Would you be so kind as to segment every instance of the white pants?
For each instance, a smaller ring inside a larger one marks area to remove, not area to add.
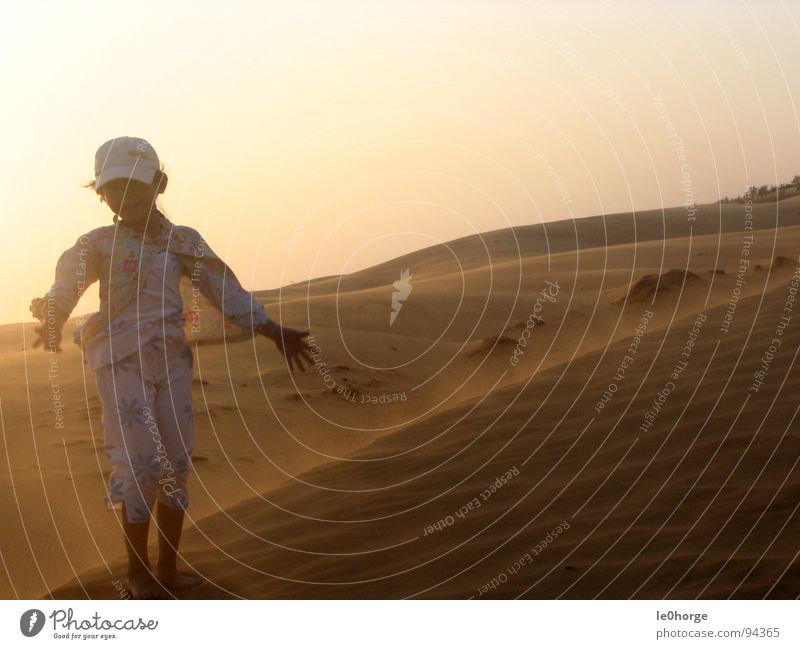
[[[109,508],[120,507],[124,502],[128,522],[137,523],[149,520],[155,499],[183,512],[189,505],[187,486],[195,437],[191,393],[193,357],[192,350],[183,338],[158,336],[145,343],[139,351],[110,365],[98,368],[95,372],[97,385],[102,403],[106,453],[112,469],[106,503]]]

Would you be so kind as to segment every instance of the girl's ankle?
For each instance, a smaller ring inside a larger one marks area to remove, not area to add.
[[[158,573],[163,574],[167,574],[177,572],[177,561],[169,561],[165,562],[159,561],[157,564],[157,569]]]
[[[129,577],[148,575],[152,575],[152,570],[150,566],[138,563],[134,565],[129,564],[127,571],[128,578]]]

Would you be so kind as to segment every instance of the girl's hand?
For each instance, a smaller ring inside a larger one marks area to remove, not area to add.
[[[69,316],[59,309],[55,308],[50,316],[43,310],[44,306],[42,298],[37,298],[31,304],[31,312],[39,319],[42,324],[34,329],[36,336],[33,343],[33,348],[37,348],[41,345],[45,351],[54,352],[61,352],[62,329]]]
[[[313,365],[313,361],[309,354],[310,344],[305,339],[309,334],[308,330],[303,332],[293,329],[281,326],[270,320],[255,331],[260,334],[272,339],[287,361],[291,372],[293,373],[295,362],[300,370],[304,372],[307,367],[303,367],[303,359],[307,362],[309,366]]]

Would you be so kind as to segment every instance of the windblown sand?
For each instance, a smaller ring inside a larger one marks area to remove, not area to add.
[[[302,598],[596,598],[794,598],[800,596],[800,442],[798,438],[800,306],[784,311],[800,272],[800,198],[753,206],[754,231],[746,231],[743,205],[702,206],[691,225],[683,209],[607,216],[500,230],[421,250],[370,269],[259,294],[272,316],[293,327],[309,326],[319,347],[317,367],[291,376],[273,345],[265,339],[197,350],[195,396],[198,441],[183,556],[209,583],[181,597]],[[32,325],[0,327],[0,411],[2,415],[0,593],[7,597],[116,598],[124,567],[119,521],[102,504],[109,469],[103,451],[101,412],[93,377],[70,342],[57,358],[19,345],[32,339]],[[408,267],[412,290],[390,328],[392,284]],[[63,403],[63,427],[54,412],[54,388]]]

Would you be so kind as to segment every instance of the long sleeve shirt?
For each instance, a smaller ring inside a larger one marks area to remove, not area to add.
[[[131,332],[139,330],[136,320],[165,331],[167,327],[183,328],[188,339],[203,343],[245,339],[252,336],[254,327],[265,324],[269,318],[264,308],[248,291],[244,290],[233,272],[211,249],[196,230],[185,226],[175,226],[159,213],[155,215],[159,227],[156,236],[146,237],[120,224],[98,228],[80,237],[76,243],[62,254],[57,264],[55,281],[47,295],[32,302],[30,311],[43,322],[50,302],[66,314],[70,314],[85,290],[96,280],[100,285],[100,309],[75,331],[75,342],[82,345],[89,364],[94,367],[117,360],[132,343]]]
[[[172,338],[185,339],[184,329],[183,302],[179,288],[182,266],[180,257],[163,249],[156,249],[149,267],[141,269],[139,280],[142,285],[138,296],[121,309],[107,330],[98,331],[85,346],[85,356],[88,364],[93,370],[131,355],[155,338]],[[144,246],[155,245],[145,241]]]

